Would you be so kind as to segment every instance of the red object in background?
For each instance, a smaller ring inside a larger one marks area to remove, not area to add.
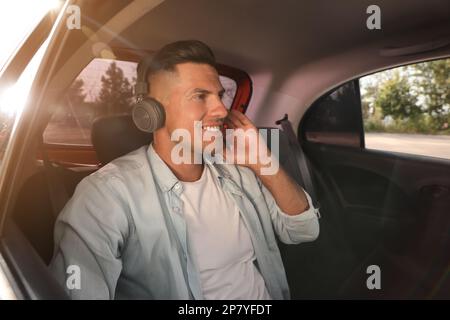
[[[237,86],[237,90],[232,104],[231,109],[235,109],[243,113],[245,113],[251,98],[252,92],[252,84],[251,79],[247,73],[241,70],[231,67],[224,65],[219,64],[216,66],[220,75],[226,76],[232,79],[236,82]]]

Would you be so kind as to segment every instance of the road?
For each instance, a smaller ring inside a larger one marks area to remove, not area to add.
[[[434,135],[412,134],[376,133],[365,133],[366,148],[415,154],[438,157],[439,158],[450,159],[450,135]],[[82,129],[77,127],[67,126],[62,126],[55,124],[51,124],[46,130],[44,135],[46,143],[62,143],[90,145],[90,129]],[[334,135],[332,140],[336,140]]]
[[[372,149],[401,152],[441,158],[450,159],[450,135],[434,135],[412,134],[377,133],[366,133],[365,138],[366,148]]]

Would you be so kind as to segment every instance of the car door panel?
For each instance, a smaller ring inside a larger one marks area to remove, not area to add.
[[[366,80],[356,79],[337,87],[316,100],[307,111],[299,125],[298,137],[314,169],[314,176],[320,191],[318,195],[320,202],[327,204],[322,208],[321,235],[333,239],[324,246],[316,248],[332,257],[335,252],[353,254],[353,263],[349,264],[353,269],[349,274],[343,270],[338,271],[342,282],[335,289],[334,297],[357,298],[402,298],[449,297],[447,272],[450,259],[449,241],[450,229],[450,159],[427,156],[420,152],[420,145],[411,145],[412,133],[425,128],[415,128],[411,117],[406,114],[397,121],[386,119],[385,112],[391,112],[374,103],[377,96],[376,87],[368,88]],[[366,283],[368,276],[367,268],[372,265],[378,266],[382,272],[383,290],[369,290]],[[389,123],[395,123],[397,127],[389,127],[402,135],[392,135],[388,141],[384,135],[378,141],[376,133]],[[402,152],[384,151],[382,143],[376,144],[377,150],[366,147],[365,129],[374,133],[368,141],[369,147],[376,141],[387,143],[386,150],[402,150]],[[408,108],[411,104],[400,105],[393,102],[392,97],[384,102],[396,110],[401,107]],[[446,133],[434,131],[430,122],[424,134]],[[343,239],[347,246],[339,247],[335,245],[335,239]],[[403,153],[407,148],[400,144],[404,142],[413,147],[409,153]],[[424,68],[432,68],[434,61],[421,64]],[[322,270],[327,277],[336,271]],[[379,118],[378,127],[374,126],[376,114]],[[440,147],[444,138],[439,137]],[[364,91],[364,101],[360,95]],[[409,127],[401,126],[408,122]],[[333,193],[333,198],[326,193]],[[435,154],[441,154],[434,149]],[[325,257],[323,263],[328,263]]]

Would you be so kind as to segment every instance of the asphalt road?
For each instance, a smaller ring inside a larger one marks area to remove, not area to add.
[[[423,155],[447,159],[450,159],[450,135],[433,135],[411,134],[375,133],[365,133],[366,148]],[[90,145],[90,129],[83,129],[78,127],[68,126],[63,126],[56,124],[51,124],[46,130],[44,136],[44,140],[49,143],[65,143],[78,145],[83,144]],[[335,135],[331,135],[333,142],[336,138]],[[321,136],[323,139],[323,132]],[[348,141],[343,142],[347,143]]]
[[[420,155],[437,157],[439,158],[450,159],[450,135],[433,135],[411,134],[378,133],[366,133],[365,138],[366,148],[371,149],[400,152]]]

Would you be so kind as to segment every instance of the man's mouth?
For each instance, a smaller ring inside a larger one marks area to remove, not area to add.
[[[202,126],[203,130],[213,132],[218,132],[222,130],[222,125],[210,125],[208,126]]]

